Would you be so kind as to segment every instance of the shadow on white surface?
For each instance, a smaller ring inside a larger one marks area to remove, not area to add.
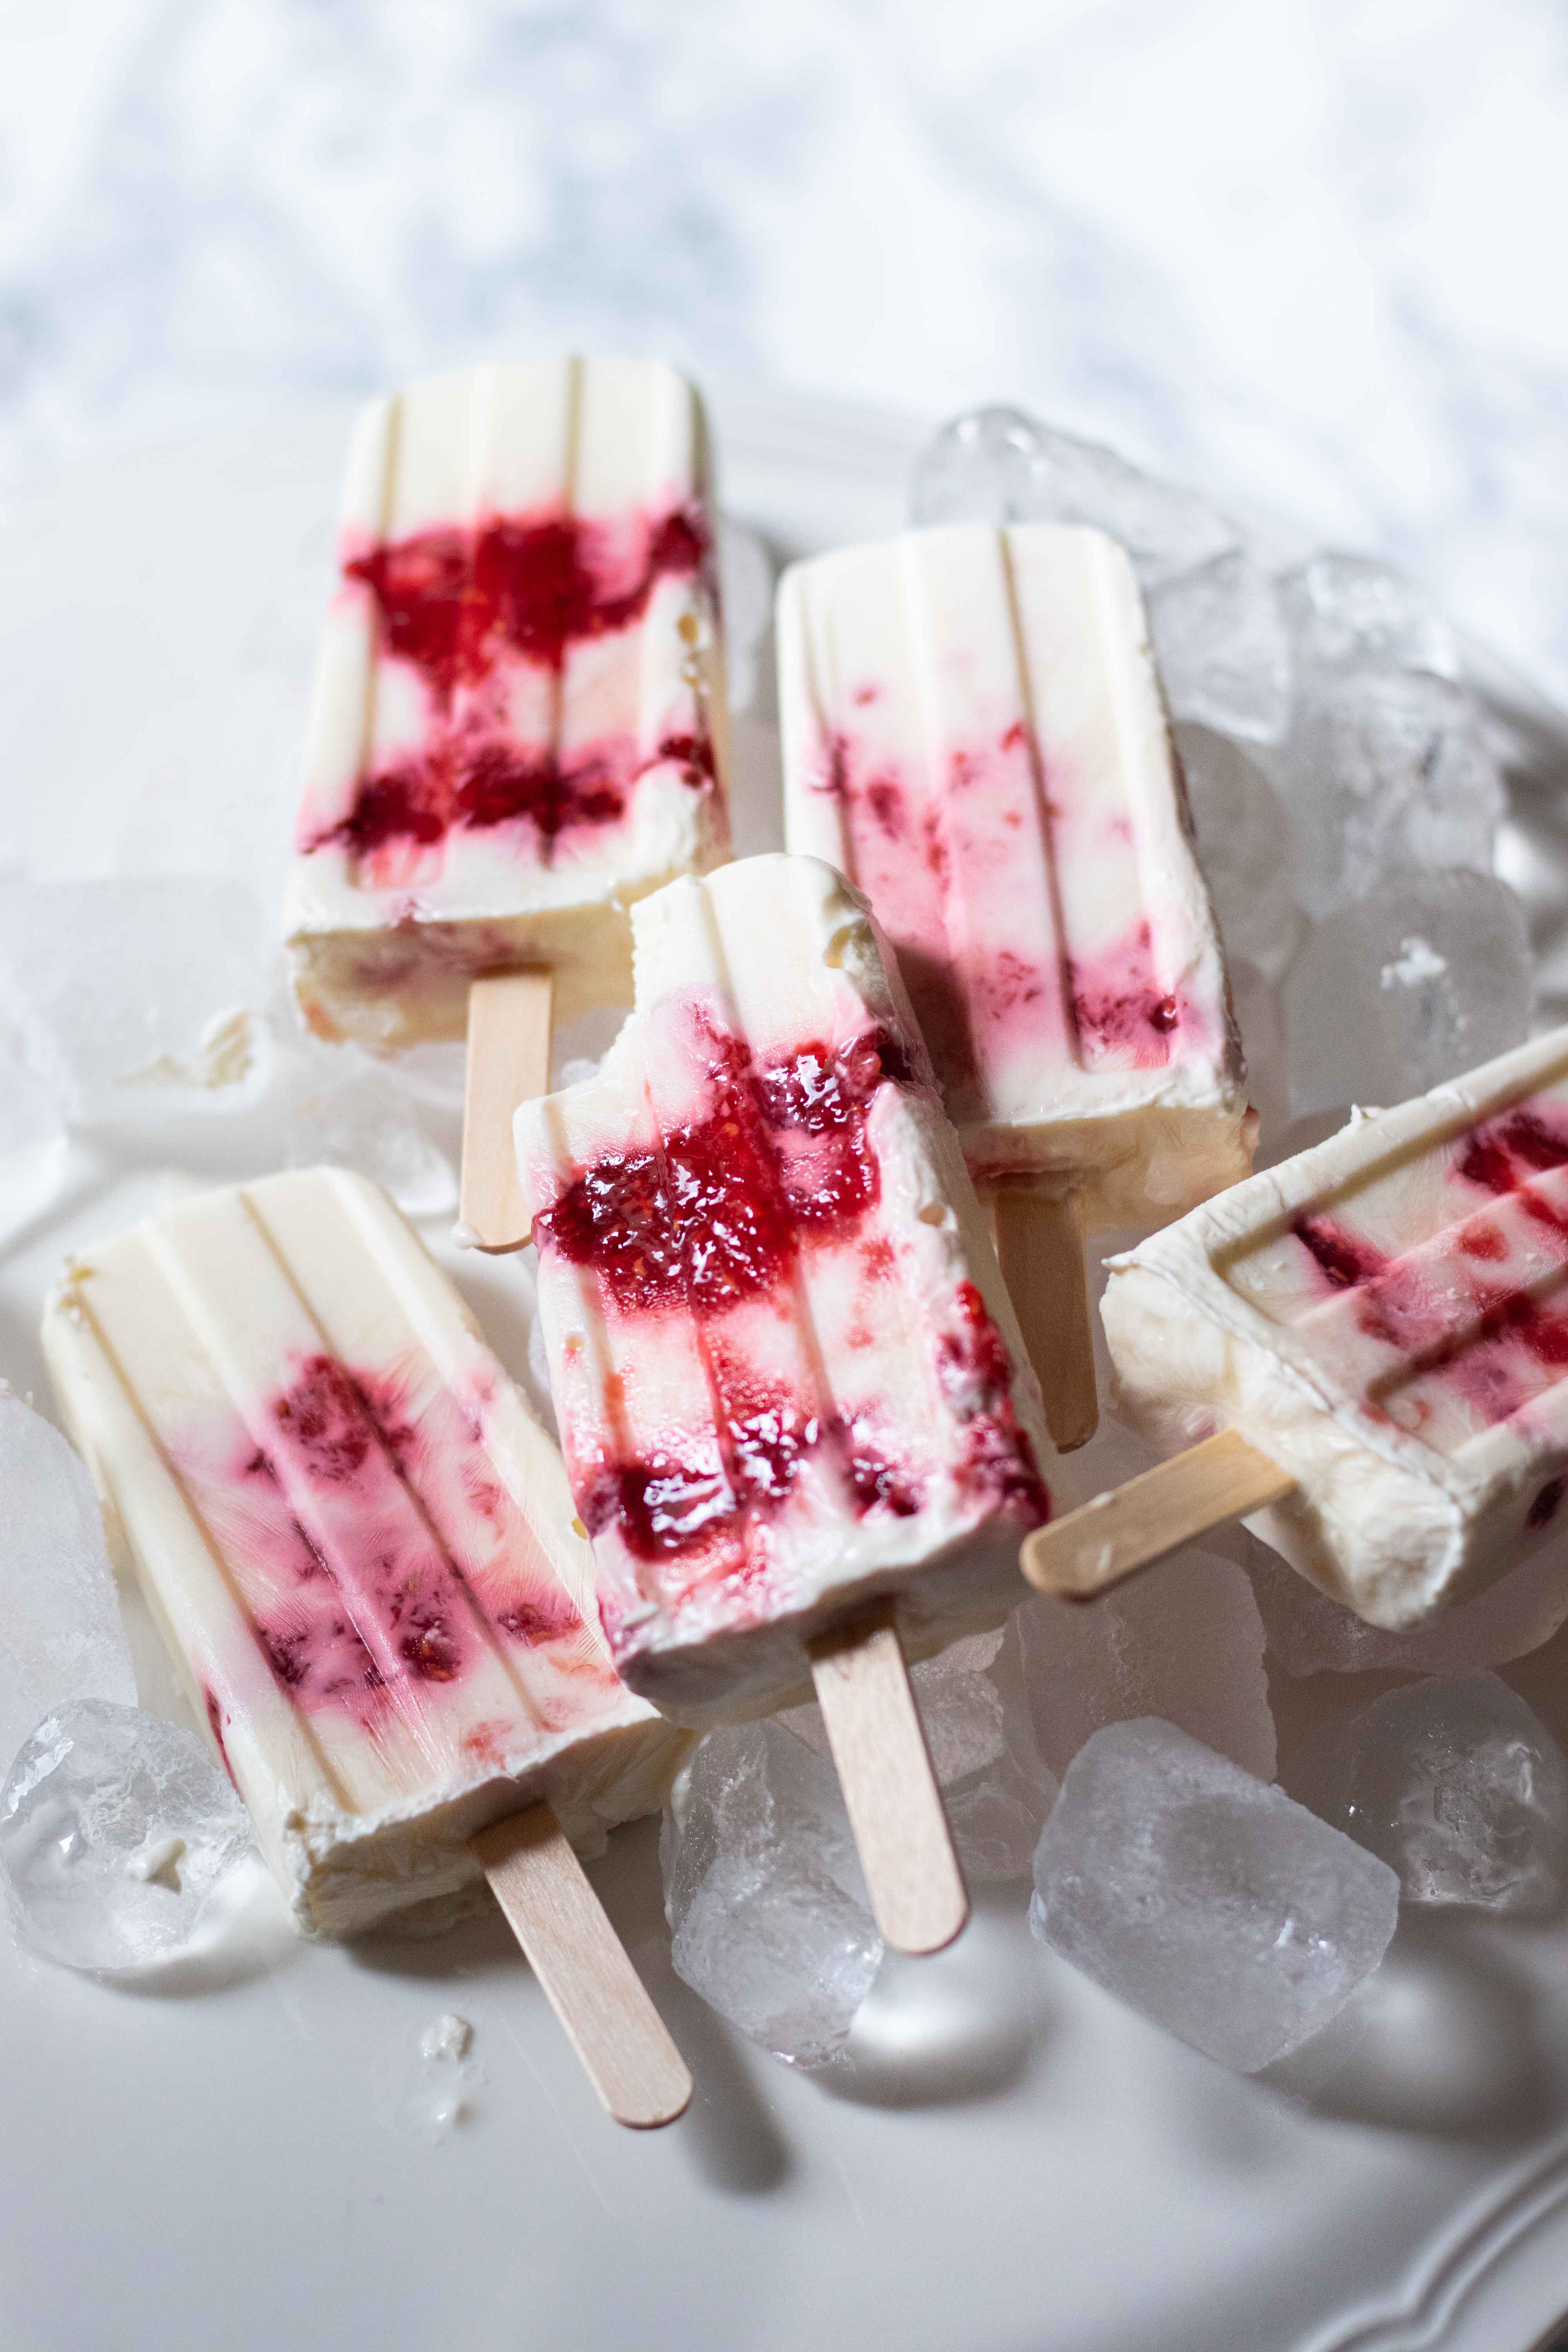
[[[977,1891],[970,1924],[953,1947],[933,1957],[915,1960],[889,1953],[856,2018],[845,2053],[814,2076],[819,2086],[838,2099],[887,2108],[941,2107],[978,2102],[998,2096],[1022,2081],[1033,2063],[1042,2022],[1041,1984],[1034,1953],[1016,1932],[1024,1891],[1018,1888]]]
[[[668,1936],[636,1945],[632,1958],[689,2067],[696,2085],[692,2104],[677,2127],[682,2149],[707,2187],[731,2197],[760,2198],[783,2188],[795,2169],[795,2160],[767,2105],[763,2089],[766,2071],[776,2063],[755,2053],[674,1972]]]
[[[1391,2129],[1507,2144],[1524,2141],[1551,2125],[1559,2105],[1537,2038],[1535,1990],[1460,1927],[1425,1919],[1406,1906],[1388,1955],[1344,2010],[1310,2042],[1264,2071],[1256,2079],[1317,2115]]]
[[[852,2082],[805,2082],[752,2050],[671,1976],[649,1825],[618,1834],[593,1875],[699,2079],[689,2116],[652,2140],[584,2127],[560,2088],[574,2065],[496,1915],[428,1943],[310,1951],[272,1915],[279,1940],[267,1961],[215,1948],[115,1995],[13,1952],[1,2018],[7,2106],[0,2335],[9,2343],[207,2352],[217,2343],[325,2352],[366,2336],[393,2352],[683,2343],[841,2352],[889,2336],[914,2352],[1221,2352],[1227,2345],[1523,2352],[1562,2307],[1568,2050],[1561,1939],[1521,1930],[1520,1971],[1476,1930],[1398,1940],[1374,2001],[1254,2089],[1173,2044],[1026,1943],[989,2012],[937,1962],[911,1963],[867,2011]],[[336,415],[82,475],[19,512],[6,599],[7,677],[35,734],[6,748],[19,787],[4,812],[42,871],[211,870],[265,847],[252,881],[269,908],[292,805],[291,762],[324,583],[343,418]],[[186,1119],[157,1139],[96,1129],[58,1200],[0,1261],[0,1364],[46,1399],[36,1313],[60,1255],[147,1212],[168,1182],[232,1182],[278,1164],[278,1139],[260,1113]],[[884,420],[791,414],[725,416],[726,478],[775,544],[810,549],[897,528],[907,454]],[[429,2152],[367,2131],[366,2086],[384,2045],[407,2046],[442,2010],[472,2012],[491,2080],[480,2129]],[[1518,877],[1537,927],[1544,1009],[1568,1013],[1568,837],[1560,724],[1522,694]],[[756,822],[776,794],[773,732],[755,707],[738,730]],[[222,793],[164,791],[166,762],[224,778]],[[1522,2228],[1534,2216],[1546,2282],[1537,2296]],[[149,1996],[235,1987],[212,2003]],[[973,1966],[993,1925],[981,1906]]]
[[[663,1916],[658,1858],[658,1822],[650,1819],[614,1832],[605,1854],[589,1864],[590,1875],[615,1927],[690,2067],[697,2088],[692,2105],[672,2131],[707,2186],[731,2196],[759,2196],[782,2187],[793,2169],[792,2158],[763,2099],[748,2053],[720,2019],[675,1973],[669,1956],[669,1933]],[[479,1975],[514,1975],[521,1993],[527,1965],[498,1907],[487,1901],[476,1916],[444,1934],[428,1938],[376,1937],[351,1947],[353,1960],[371,1971],[429,1983],[434,1992],[461,2006],[462,1981]]]

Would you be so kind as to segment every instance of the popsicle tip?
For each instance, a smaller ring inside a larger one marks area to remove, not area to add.
[[[1078,1523],[1087,1515],[1101,1513],[1113,1497],[1108,1493],[1097,1496],[1066,1520],[1033,1532],[1025,1541],[1020,1553],[1020,1566],[1025,1578],[1036,1590],[1049,1596],[1082,1604],[1095,1598],[1116,1575],[1115,1546],[1092,1541],[1092,1518],[1086,1527]]]
[[[1082,1601],[1226,1523],[1288,1497],[1295,1490],[1295,1477],[1228,1428],[1027,1535],[1019,1552],[1022,1573],[1036,1589],[1056,1597]]]
[[[1088,1412],[1074,1419],[1048,1418],[1047,1424],[1058,1453],[1064,1454],[1079,1450],[1095,1435],[1098,1425],[1098,1410],[1091,1404]]]
[[[931,1957],[952,1945],[966,1926],[972,1913],[969,1896],[961,1876],[955,1871],[949,1882],[922,1888],[918,1901],[898,1905],[884,1916],[887,1906],[874,1908],[877,1924],[887,1947],[908,1958]]]
[[[513,1117],[519,1104],[546,1092],[549,1081],[553,977],[546,969],[532,968],[480,976],[471,983],[468,1001],[468,1056],[458,1242],[489,1255],[509,1255],[523,1248],[531,1237],[531,1213],[520,1181],[512,1135]]]
[[[458,1244],[459,1247],[470,1248],[482,1255],[495,1256],[514,1254],[527,1246],[531,1238],[531,1223],[521,1232],[508,1231],[481,1234],[469,1227],[473,1238]]]
[[[607,2110],[614,2121],[628,2129],[645,2131],[661,2128],[679,2120],[688,2110],[694,2094],[693,2077],[671,2047],[671,2063],[668,2064],[658,2083],[650,2082],[644,2094],[606,2101]]]

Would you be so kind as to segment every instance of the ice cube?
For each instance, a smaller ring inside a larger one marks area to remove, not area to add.
[[[772,620],[773,566],[767,547],[758,534],[727,517],[721,517],[717,534],[721,604],[724,625],[724,650],[727,692],[730,708],[737,712],[749,709],[755,694],[760,668],[760,654]]]
[[[1293,840],[1293,886],[1301,907],[1313,918],[1329,914],[1392,880],[1423,870],[1456,867],[1489,874],[1504,795],[1498,765],[1483,737],[1475,704],[1466,691],[1447,680],[1428,675],[1354,673],[1308,679],[1285,743],[1270,755],[1270,771],[1290,817]]]
[[[49,1205],[63,1181],[68,1150],[67,1132],[52,1090],[44,1079],[18,1059],[0,1052],[0,1244],[4,1242]]]
[[[911,485],[911,510],[915,523],[1062,521],[1097,525],[1127,547],[1146,593],[1237,546],[1239,534],[1229,521],[1195,495],[1146,477],[1109,448],[1053,430],[1016,409],[994,406],[965,413],[942,427],[918,458]]]
[[[1263,1660],[1265,1631],[1248,1577],[1233,1559],[1191,1547],[1163,1562],[1157,1574],[1131,1580],[1086,1605],[1037,1595],[1016,1612],[1006,1638],[1016,1645],[1037,1750],[1051,1771],[1061,1776],[1093,1733],[1110,1724],[1157,1715],[1264,1780],[1273,1777],[1277,1752]]]
[[[1395,882],[1318,924],[1284,979],[1283,1000],[1291,1110],[1295,1118],[1359,1103],[1375,1106],[1401,1102],[1517,1045],[1527,1032],[1532,1002],[1533,971],[1524,912],[1509,888],[1487,876],[1453,870]]]
[[[676,1969],[710,2003],[764,2046],[794,2063],[821,2065],[843,2050],[854,2018],[881,1964],[882,1955],[819,1708],[807,1704],[764,1721],[715,1731],[700,1746],[664,1818],[660,1850]],[[998,1632],[963,1639],[911,1671],[923,1726],[964,1874],[973,1885],[1023,1879],[1058,1786],[1035,1748],[1022,1689]]]
[[[1039,1830],[1058,1792],[1058,1779],[1045,1765],[1036,1743],[1015,1643],[998,1630],[960,1639],[937,1656],[914,1664],[910,1675],[932,1765],[964,1874],[974,1884],[1005,1883],[1026,1876]],[[826,1760],[832,1756],[820,1708],[813,1704],[784,1710],[776,1719]]]
[[[910,510],[916,526],[969,522],[998,525],[1040,520],[1037,506],[1043,492],[1047,465],[1044,429],[1024,412],[1003,405],[991,405],[959,415],[943,426],[920,454],[911,480]]]
[[[1149,599],[1149,622],[1166,699],[1173,717],[1201,723],[1229,736],[1272,741],[1284,735],[1291,711],[1291,654],[1272,579],[1246,551],[1234,549],[1167,580]]]
[[[678,1783],[661,1828],[660,1853],[675,1969],[704,2000],[763,2046],[793,2063],[823,2064],[842,2050],[856,2011],[875,1978],[882,1955],[836,1776],[829,1763],[777,1719],[720,1728],[704,1738]]]
[[[0,884],[0,1003],[16,1024],[26,1057],[72,1119],[87,1122],[166,1115],[173,1096],[183,1108],[230,1109],[247,1107],[267,1080],[266,1028],[252,1011],[266,1001],[272,954],[253,895],[237,880],[181,877]]]
[[[1037,1934],[1111,1992],[1223,2064],[1249,2074],[1302,2043],[1336,2012],[1380,1960],[1396,1925],[1399,1879],[1388,1866],[1293,1801],[1167,1723],[1147,1718],[1099,1730],[1074,1759],[1037,1851],[1031,1923]]]
[[[132,1706],[138,1695],[96,1496],[82,1462],[58,1431],[0,1384],[0,1772],[5,1768],[43,1716],[72,1700],[90,1697]]]
[[[988,1673],[1003,1644],[1003,1633],[998,1630],[962,1638],[940,1654],[915,1664],[910,1671],[926,1741],[939,1784],[944,1787],[997,1762],[1005,1752],[1003,1700]]]
[[[1057,1794],[1057,1778],[1046,1766],[1035,1739],[1016,1656],[1001,1631],[960,1640],[938,1656],[912,1667],[911,1682],[961,1866],[971,1885],[1012,1882],[1027,1876],[1038,1833]]]
[[[1405,1896],[1421,1903],[1537,1914],[1555,1908],[1568,1882],[1568,1760],[1526,1701],[1493,1673],[1480,1671],[1430,1679],[1388,1693],[1363,1711],[1328,1723],[1291,1761],[1283,1780],[1291,1795],[1397,1870]]]
[[[1228,957],[1248,961],[1273,980],[1283,971],[1305,928],[1289,891],[1290,830],[1289,818],[1262,768],[1239,746],[1208,726],[1188,723],[1176,726],[1175,738],[1194,827],[1197,856],[1215,904]]]
[[[17,1933],[46,1957],[88,1971],[129,1971],[168,1960],[189,1946],[219,1885],[251,1847],[249,1822],[232,1788],[193,1732],[132,1707],[96,1698],[78,1701],[47,1716],[18,1753],[0,1798],[0,1874]]]
[[[1428,1674],[1500,1664],[1541,1648],[1568,1619],[1568,1559],[1560,1540],[1533,1552],[1492,1586],[1405,1633],[1392,1633],[1370,1625],[1288,1567],[1273,1550],[1238,1528],[1229,1537],[1250,1548],[1247,1563],[1264,1624],[1268,1649],[1291,1676],[1387,1670]]]
[[[402,1079],[396,1064],[381,1063],[351,1044],[331,1045],[304,1039],[289,1048],[286,1085],[285,1162],[290,1168],[331,1163],[353,1169],[381,1182],[408,1216],[444,1216],[458,1206],[458,1186],[452,1160],[437,1138],[437,1130],[456,1130],[457,1111],[441,1109]]]
[[[1456,636],[1402,574],[1377,561],[1325,550],[1283,577],[1279,583],[1280,604],[1301,665],[1324,668],[1376,667],[1426,671],[1449,679],[1458,677],[1460,666]]]

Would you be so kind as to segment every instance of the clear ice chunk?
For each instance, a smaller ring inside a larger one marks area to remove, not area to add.
[[[911,514],[916,524],[1052,521],[1094,524],[1121,542],[1131,557],[1145,592],[1237,546],[1239,537],[1232,523],[1195,495],[1148,478],[1108,447],[1053,430],[1016,409],[992,405],[966,413],[943,426],[918,458],[911,483]]]
[[[1057,1776],[1047,1768],[1035,1739],[1015,1650],[1001,1631],[966,1638],[910,1670],[919,1710],[962,1868],[970,1885],[1008,1883],[1027,1877],[1039,1832],[1058,1792]]]
[[[1500,1664],[1542,1647],[1568,1619],[1568,1560],[1562,1540],[1546,1543],[1485,1591],[1440,1612],[1409,1632],[1393,1633],[1368,1624],[1287,1566],[1274,1551],[1240,1528],[1228,1531],[1227,1543],[1247,1546],[1247,1565],[1265,1627],[1268,1651],[1292,1677],[1388,1670],[1433,1675]]]
[[[4,1770],[43,1716],[76,1699],[95,1698],[133,1706],[138,1694],[96,1495],[85,1466],[58,1431],[0,1384],[0,1770]]]
[[[166,1116],[173,1097],[182,1108],[234,1109],[249,1106],[267,1083],[268,1028],[254,1009],[265,1003],[273,958],[254,896],[241,883],[229,879],[184,877],[0,884],[0,1004],[16,1024],[27,1060],[73,1120],[89,1122]]]
[[[454,1122],[458,1114],[429,1099],[429,1086],[405,1083],[396,1063],[382,1063],[350,1044],[329,1045],[307,1039],[289,1048],[284,1156],[289,1168],[329,1164],[348,1167],[380,1182],[406,1214],[415,1218],[449,1214],[458,1204],[458,1182],[452,1161],[433,1130]]]
[[[1226,2066],[1250,2074],[1305,2042],[1333,2016],[1381,1959],[1396,1925],[1399,1881],[1388,1865],[1290,1800],[1167,1723],[1144,1718],[1099,1730],[1074,1758],[1037,1853],[1031,1926],[1041,1938],[1115,1995]]]
[[[961,1865],[972,1884],[1008,1883],[1027,1876],[1038,1832],[1058,1791],[1057,1776],[1047,1768],[1036,1743],[1016,1641],[1001,1629],[963,1638],[909,1669],[921,1723]],[[819,1707],[810,1705],[788,1709],[776,1718],[826,1760],[831,1754]]]
[[[1556,1908],[1568,1884],[1568,1764],[1556,1742],[1523,1698],[1495,1674],[1479,1671],[1429,1679],[1388,1693],[1364,1710],[1328,1723],[1293,1759],[1282,1779],[1290,1794],[1396,1870],[1406,1897],[1423,1904],[1538,1914]]]
[[[1357,672],[1310,679],[1300,698],[1289,735],[1270,762],[1291,822],[1293,887],[1307,914],[1322,918],[1392,880],[1425,870],[1458,867],[1483,874],[1491,870],[1494,835],[1505,804],[1500,774],[1468,693],[1447,679],[1424,674]]]
[[[1373,667],[1426,671],[1448,679],[1458,677],[1460,665],[1455,635],[1401,573],[1378,561],[1325,550],[1280,578],[1280,604],[1300,664],[1327,669]]]
[[[1284,971],[1305,927],[1290,894],[1290,829],[1289,818],[1263,769],[1238,745],[1208,725],[1177,723],[1175,740],[1194,828],[1196,853],[1218,917],[1228,959],[1247,961],[1275,980]]]
[[[1149,624],[1167,703],[1173,719],[1198,722],[1229,735],[1268,742],[1284,736],[1290,716],[1292,680],[1290,650],[1274,582],[1247,551],[1233,549],[1167,581],[1149,598]]]
[[[875,1978],[882,1955],[834,1770],[814,1748],[776,1719],[716,1729],[698,1748],[666,1811],[659,1845],[676,1971],[711,2006],[763,2046],[789,2062],[808,2066],[826,2063],[842,2049],[857,2011]]]
[[[188,1948],[218,1886],[251,1847],[249,1822],[231,1786],[193,1732],[131,1706],[86,1698],[46,1717],[17,1756],[0,1798],[0,1874],[15,1927],[27,1943],[51,1959],[90,1972],[129,1971],[165,1962]]]
[[[765,2047],[797,2064],[822,2065],[843,2050],[857,2012],[883,1958],[819,1708],[808,1704],[761,1722],[715,1730],[700,1746],[666,1812],[659,1846],[676,1969],[709,2003]],[[1026,1878],[1034,1848],[1058,1788],[1035,1748],[1023,1690],[999,1632],[964,1639],[910,1670],[921,1715],[963,1869],[972,1885]]]
[[[1384,887],[1318,924],[1287,973],[1282,992],[1291,1108],[1295,1118],[1357,1104],[1384,1107],[1403,1101],[1510,1048],[1526,1035],[1533,997],[1533,968],[1524,909],[1510,888],[1487,875],[1453,871],[1419,875]]]
[[[53,1092],[46,1081],[20,1060],[0,1053],[0,1244],[47,1207],[57,1194],[64,1177],[68,1146],[67,1131]]]
[[[920,454],[911,480],[910,510],[916,526],[963,523],[1012,524],[1044,519],[1037,510],[1042,494],[1046,467],[1043,428],[1024,412],[1003,405],[990,405],[954,417],[937,433]]]
[[[1086,1606],[1038,1595],[1015,1612],[1006,1638],[1016,1648],[1036,1745],[1048,1769],[1060,1776],[1094,1732],[1112,1723],[1150,1717],[1162,1717],[1263,1780],[1273,1778],[1276,1747],[1264,1663],[1264,1626],[1248,1577],[1232,1559],[1190,1548],[1162,1562],[1159,1574],[1131,1580]]]

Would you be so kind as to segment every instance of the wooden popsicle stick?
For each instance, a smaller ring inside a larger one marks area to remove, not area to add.
[[[1025,1577],[1040,1591],[1082,1601],[1217,1527],[1287,1497],[1295,1488],[1297,1480],[1233,1430],[1225,1430],[1026,1537],[1020,1559]]]
[[[1082,1235],[1074,1197],[1047,1195],[1004,1185],[992,1194],[995,1237],[1000,1267],[1020,1325],[1029,1360],[1040,1381],[1050,1435],[1059,1452],[1082,1446],[1095,1432],[1098,1417],[1093,1339]]]
[[[531,1218],[520,1187],[512,1133],[512,1117],[519,1104],[548,1090],[550,1069],[553,974],[547,969],[531,969],[481,976],[470,986],[459,1213],[475,1246],[489,1254],[504,1254],[522,1248],[530,1238]]]
[[[810,1643],[815,1687],[879,1928],[888,1946],[910,1956],[932,1953],[951,1943],[965,1924],[970,1906],[893,1620],[892,1604],[885,1602],[847,1627]]]
[[[527,1958],[606,2109],[615,2120],[632,2128],[649,2128],[670,2123],[685,2111],[694,2090],[691,2077],[547,1801],[491,1825],[473,1839],[474,1851]]]

